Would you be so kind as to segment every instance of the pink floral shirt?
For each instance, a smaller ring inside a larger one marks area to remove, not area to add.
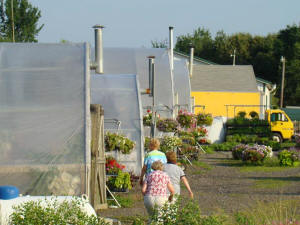
[[[146,195],[157,196],[168,196],[167,189],[167,185],[170,181],[170,179],[168,175],[165,172],[158,170],[151,172],[147,177],[145,182],[147,183]]]

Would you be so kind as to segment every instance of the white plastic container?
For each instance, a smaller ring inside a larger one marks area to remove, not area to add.
[[[26,202],[31,201],[41,201],[41,203],[46,205],[46,202],[52,202],[57,201],[57,203],[61,203],[64,201],[70,201],[74,200],[74,196],[21,196],[23,197],[18,197],[13,199],[7,200],[0,200],[0,225],[9,225],[9,217],[13,212],[13,207]],[[82,197],[83,198],[79,198],[82,202],[83,203],[81,208],[83,212],[90,216],[92,215],[97,216],[95,211],[88,201],[87,199]]]

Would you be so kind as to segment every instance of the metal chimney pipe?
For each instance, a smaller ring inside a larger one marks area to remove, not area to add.
[[[149,62],[149,86],[150,92],[149,96],[152,97],[154,96],[154,62],[155,56],[148,56]]]
[[[94,26],[93,26],[95,33],[95,68],[95,72],[99,74],[102,74],[103,72],[103,52],[102,35],[102,29],[105,27],[101,25],[96,25]]]
[[[173,28],[171,25],[169,28],[169,44],[170,54],[170,58],[171,70],[172,72],[174,67],[174,63],[173,48]]]
[[[193,71],[193,67],[194,53],[194,47],[192,46],[190,47],[190,51],[189,66],[189,73],[190,79],[192,77]]]

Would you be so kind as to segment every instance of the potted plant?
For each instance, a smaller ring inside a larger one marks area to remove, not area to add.
[[[166,132],[173,132],[177,131],[178,125],[179,125],[177,121],[173,119],[169,118],[164,118],[166,119],[159,119],[157,122],[156,126],[159,131]]]
[[[119,171],[123,171],[125,168],[125,166],[121,164],[118,163],[116,159],[110,156],[109,155],[106,159],[106,174],[109,175],[117,175]]]
[[[119,151],[124,154],[130,154],[132,150],[133,150],[135,146],[135,142],[134,142],[127,138],[123,135],[120,134],[107,132],[105,135],[105,150],[108,151],[112,151],[114,150]]]
[[[109,177],[107,181],[107,185],[111,191],[116,192],[126,192],[132,188],[131,182],[130,175],[128,172],[124,172],[120,170],[119,170],[117,175],[113,176],[109,176]]]
[[[143,116],[143,125],[146,126],[151,126],[152,122],[152,113],[148,108],[147,113],[147,114]]]
[[[174,151],[175,148],[181,146],[182,144],[182,140],[178,137],[174,136],[170,137],[172,136],[164,136],[161,141],[160,150],[166,153],[166,152],[170,151]]]
[[[195,127],[196,125],[196,119],[194,114],[189,112],[185,110],[185,111],[180,110],[178,115],[176,119],[182,128],[188,128]]]
[[[201,113],[196,116],[197,121],[197,125],[200,126],[205,126],[203,125],[210,126],[212,124],[213,120],[212,116],[211,114],[207,114]]]

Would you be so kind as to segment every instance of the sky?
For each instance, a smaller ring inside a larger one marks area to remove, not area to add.
[[[247,32],[253,35],[260,35],[264,36],[270,33],[275,33],[289,25],[300,24],[300,0],[189,0],[151,0],[151,1],[139,0],[28,0],[32,5],[39,8],[42,15],[38,24],[45,24],[38,36],[38,41],[44,43],[55,43],[65,40],[72,42],[88,42],[94,46],[94,32],[91,26],[98,24],[105,26],[103,33],[103,43],[104,47],[151,47],[151,41],[161,41],[168,38],[168,26],[174,26],[174,38],[180,35],[192,34],[195,29],[200,28],[208,29],[214,37],[217,31],[223,30],[228,35],[239,32]]]

